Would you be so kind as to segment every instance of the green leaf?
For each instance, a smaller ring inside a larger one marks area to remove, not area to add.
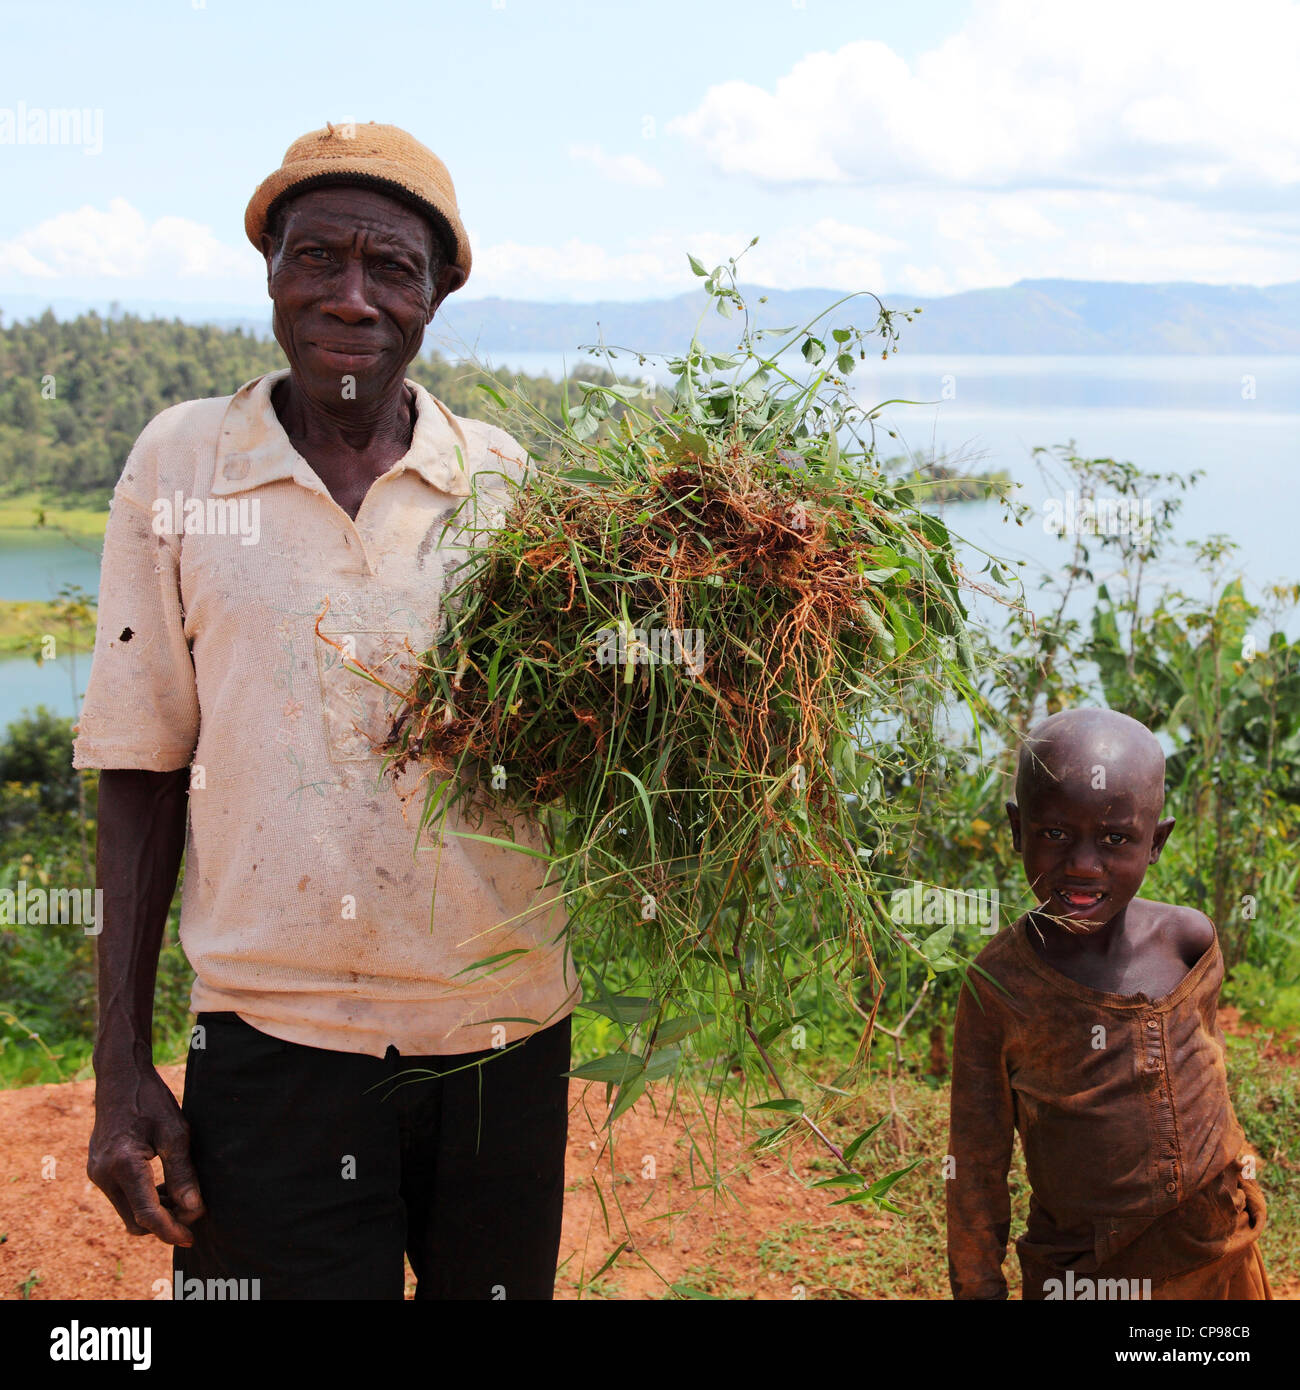
[[[925,957],[932,962],[944,956],[955,932],[955,922],[949,922],[925,938],[920,945],[920,950]]]
[[[689,431],[681,431],[677,439],[665,446],[665,451],[671,459],[680,459],[689,453],[701,457],[707,457],[710,451],[707,439],[702,435]]]
[[[625,1083],[641,1075],[643,1068],[642,1060],[639,1055],[627,1052],[617,1052],[589,1060],[565,1074],[572,1079]]]
[[[488,698],[490,702],[495,700],[500,663],[505,653],[505,647],[498,647],[493,656],[488,668],[487,679]]]
[[[788,1121],[781,1125],[760,1130],[749,1147],[753,1150],[760,1150],[776,1146],[782,1139],[795,1125],[795,1121]]]
[[[647,1021],[653,1014],[656,1004],[654,998],[626,995],[612,995],[594,999],[584,999],[579,1007],[583,1010],[609,1019],[622,1025],[634,1025]]]
[[[678,1282],[670,1286],[672,1292],[684,1299],[699,1301],[729,1301],[718,1296],[712,1295],[683,1282]]]
[[[787,1113],[802,1114],[804,1109],[803,1102],[796,1098],[783,1098],[755,1104],[747,1108],[754,1110],[774,1110]]]
[[[827,439],[827,450],[826,459],[821,472],[824,477],[833,477],[837,474],[840,457],[840,451],[837,431],[833,427],[829,432]]]
[[[638,777],[630,771],[621,768],[616,770],[630,780],[634,785],[640,798],[645,814],[649,845],[650,857],[652,861],[656,858],[655,833],[653,815],[648,791]]]
[[[656,1034],[656,1044],[671,1044],[715,1022],[717,1017],[711,1013],[697,1015],[682,1015],[663,1021]]]
[[[863,1191],[853,1193],[830,1204],[833,1205],[852,1204],[864,1202],[871,1202],[896,1214],[904,1214],[900,1209],[882,1200],[885,1194],[902,1178],[924,1161],[924,1156],[874,1182]]]
[[[804,341],[800,349],[803,356],[809,364],[815,366],[824,358],[826,350],[825,345],[819,338],[809,336]]]
[[[924,1155],[914,1160],[904,1167],[891,1173],[872,1183],[868,1191],[871,1196],[879,1197],[888,1191],[902,1178],[911,1172],[925,1160]]]
[[[487,967],[504,961],[512,957],[529,953],[526,948],[517,948],[509,950],[475,961],[456,974],[461,975]]]
[[[882,1117],[877,1121],[862,1134],[857,1137],[844,1151],[843,1158],[846,1163],[852,1163],[862,1146],[875,1135],[888,1119],[887,1115]]]
[[[628,1110],[643,1093],[645,1088],[645,1077],[637,1076],[627,1083],[620,1086],[615,1102],[606,1121],[606,1125],[610,1126],[624,1113]]]
[[[595,471],[579,468],[564,471],[560,476],[569,481],[605,485],[615,485],[620,481],[613,476]]]
[[[938,975],[952,969],[959,968],[961,962],[954,957],[946,955],[937,959],[928,959],[927,963],[932,971]]]
[[[661,1079],[673,1073],[677,1068],[681,1060],[681,1049],[677,1047],[656,1047],[645,1063],[643,1079],[647,1081]]]
[[[459,837],[478,841],[498,847],[510,849],[541,859],[549,861],[552,857],[549,853],[519,844],[512,840],[475,833],[447,828],[442,833],[455,835]]]
[[[492,399],[497,405],[503,409],[508,409],[507,404],[505,400],[496,389],[485,383],[480,382],[476,384],[477,388],[482,391]]]
[[[610,1255],[596,1272],[586,1282],[588,1287],[596,1282],[614,1263],[618,1257],[630,1244],[625,1239]]]
[[[709,273],[702,263],[696,257],[688,254],[688,261],[693,272],[698,276],[703,277],[707,277]]]
[[[640,399],[644,393],[644,387],[640,385],[633,386],[616,384],[607,384],[579,381],[579,386],[584,392],[602,396],[611,396],[618,400],[629,402]]]

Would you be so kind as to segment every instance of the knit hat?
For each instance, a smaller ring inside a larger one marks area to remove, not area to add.
[[[244,230],[258,251],[273,205],[284,197],[314,187],[344,184],[370,186],[403,202],[427,218],[446,242],[450,257],[468,276],[472,262],[469,242],[459,216],[454,187],[448,169],[435,154],[398,127],[370,122],[363,124],[329,124],[292,142],[280,167],[259,185],[246,209]]]

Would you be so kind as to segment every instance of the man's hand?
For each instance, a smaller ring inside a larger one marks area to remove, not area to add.
[[[109,1198],[131,1234],[152,1233],[170,1244],[189,1246],[193,1242],[187,1226],[204,1213],[190,1154],[188,1126],[176,1101],[152,1064],[153,995],[159,954],[185,842],[189,769],[165,772],[109,768],[100,773],[98,794],[97,881],[104,894],[103,928],[97,940],[99,1027],[94,1056],[96,1079],[96,1118],[89,1151],[88,1176]],[[150,1159],[161,1156],[166,1181],[161,1189],[154,1187]]]
[[[88,1176],[107,1195],[131,1235],[153,1234],[171,1245],[191,1246],[194,1241],[188,1227],[205,1212],[189,1148],[189,1128],[171,1091],[151,1065],[126,1062],[99,1075],[96,1098],[96,1118],[89,1149]],[[150,1160],[156,1156],[162,1159],[165,1182],[155,1188]]]

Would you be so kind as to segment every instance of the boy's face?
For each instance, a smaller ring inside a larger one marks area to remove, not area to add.
[[[1112,768],[1109,788],[1095,788],[1087,771],[1056,767],[1056,780],[1038,777],[1020,803],[1007,803],[1015,850],[1020,851],[1030,884],[1041,905],[1039,912],[1073,934],[1088,935],[1098,931],[1118,916],[1138,893],[1148,866],[1156,861],[1174,825],[1173,819],[1159,820],[1157,790],[1150,786],[1115,786],[1118,777]]]

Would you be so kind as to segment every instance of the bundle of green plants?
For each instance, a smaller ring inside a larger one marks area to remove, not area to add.
[[[737,287],[735,259],[709,272],[692,258],[713,310],[738,321],[738,348],[729,354],[705,350],[698,337],[668,363],[670,390],[589,382],[551,423],[518,390],[488,390],[517,436],[549,441],[504,510],[482,526],[445,599],[439,644],[422,654],[387,744],[390,765],[429,770],[420,830],[455,810],[461,833],[512,843],[482,820],[491,811],[537,818],[566,901],[570,942],[584,975],[585,1008],[609,1021],[610,1049],[573,1073],[608,1083],[612,1119],[634,1102],[649,1081],[681,1072],[690,1055],[719,1083],[761,1072],[776,1123],[766,1136],[819,1126],[815,1106],[801,1097],[801,1039],[831,996],[859,1018],[864,1042],[884,988],[879,953],[901,937],[887,910],[890,810],[881,797],[881,765],[911,759],[922,776],[928,725],[920,712],[946,695],[970,693],[970,657],[958,570],[948,530],[875,468],[876,414],[856,403],[846,381],[860,359],[896,345],[895,315],[873,298],[871,328],[817,329],[839,304],[800,329],[757,329]],[[949,964],[945,941],[929,946],[935,960]]]

